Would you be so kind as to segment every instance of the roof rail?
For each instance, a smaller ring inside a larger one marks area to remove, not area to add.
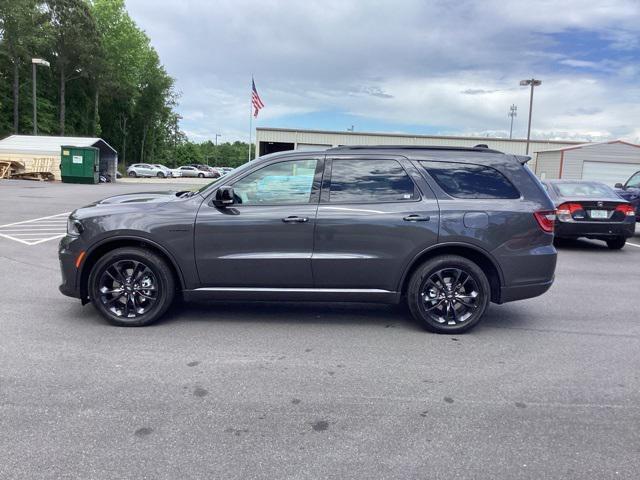
[[[488,153],[504,153],[497,150],[491,149],[486,145],[483,144],[472,147],[457,146],[415,145],[347,145],[331,148],[324,151],[331,152],[361,150],[429,150],[462,151],[468,151]]]

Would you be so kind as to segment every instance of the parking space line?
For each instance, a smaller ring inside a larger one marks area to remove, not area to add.
[[[640,245],[633,243],[627,241],[626,244],[632,246],[640,248]]]
[[[44,242],[61,238],[66,234],[66,226],[67,218],[70,212],[64,213],[6,224],[0,226],[0,237],[15,241],[29,246],[39,244]]]

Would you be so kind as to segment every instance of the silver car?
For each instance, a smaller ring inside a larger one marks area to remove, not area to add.
[[[214,175],[210,172],[204,171],[192,166],[182,166],[173,170],[180,173],[182,177],[198,177],[200,178],[211,177]]]
[[[159,168],[159,166],[145,163],[138,163],[130,166],[127,170],[127,175],[130,177],[154,177],[165,178],[170,175],[170,171],[167,169]]]

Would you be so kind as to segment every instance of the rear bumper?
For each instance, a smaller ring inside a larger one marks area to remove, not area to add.
[[[621,222],[556,222],[555,227],[555,236],[559,238],[574,238],[578,237],[597,238],[626,237],[625,238],[633,236],[635,232],[635,219],[631,218]]]
[[[515,286],[501,287],[499,304],[536,297],[543,294],[551,288],[554,278],[549,281],[540,283],[535,283]]]

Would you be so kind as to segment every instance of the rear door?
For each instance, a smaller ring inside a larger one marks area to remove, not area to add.
[[[378,289],[396,291],[403,273],[411,260],[422,251],[436,243],[438,238],[439,214],[438,204],[431,190],[413,165],[405,157],[369,155],[333,155],[327,157],[320,204],[318,210],[312,264],[315,288]]]

